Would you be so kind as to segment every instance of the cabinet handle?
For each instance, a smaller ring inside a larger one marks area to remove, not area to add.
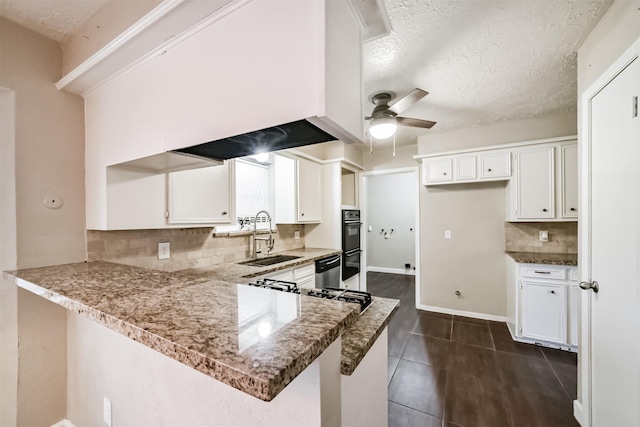
[[[572,212],[577,210],[574,208],[570,208],[570,212],[571,210]]]
[[[542,209],[543,212],[547,212],[547,209],[545,208]]]
[[[306,214],[302,213],[301,212],[301,216],[304,216]]]
[[[487,171],[490,172],[493,170],[490,168],[488,168]]]
[[[534,271],[534,273],[539,274],[551,274],[551,272],[549,271]]]
[[[448,174],[445,172],[442,174],[446,176]]]
[[[555,290],[551,290],[550,293],[552,294],[556,294],[556,291]]]
[[[228,212],[227,211],[223,211],[222,214],[223,215],[227,215]]]

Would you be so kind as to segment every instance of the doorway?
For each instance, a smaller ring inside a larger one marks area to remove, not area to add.
[[[360,203],[363,226],[362,237],[363,256],[360,289],[367,290],[367,272],[391,273],[415,276],[416,303],[420,302],[419,295],[420,291],[419,202],[419,167],[404,168],[366,172],[360,173]]]

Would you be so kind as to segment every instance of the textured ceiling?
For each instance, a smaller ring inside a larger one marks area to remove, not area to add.
[[[502,121],[522,119],[575,110],[577,101],[576,50],[609,6],[612,0],[389,0],[385,2],[393,30],[389,35],[364,45],[365,96],[383,90],[391,90],[402,96],[417,86],[431,93],[401,115],[439,122],[430,130],[404,128],[396,134],[399,145],[414,143],[417,135],[449,131]],[[364,111],[368,114],[373,106],[364,99]]]
[[[0,15],[43,35],[59,42],[64,42],[87,20],[109,0],[0,0]]]

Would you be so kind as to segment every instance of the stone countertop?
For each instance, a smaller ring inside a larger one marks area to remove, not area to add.
[[[339,250],[316,248],[302,248],[293,250],[279,252],[271,255],[287,255],[298,256],[301,258],[268,266],[260,267],[238,264],[243,261],[216,264],[206,267],[195,268],[177,271],[173,274],[190,277],[201,278],[216,279],[234,283],[249,283],[249,279],[294,267],[311,263],[328,256],[343,253]]]
[[[3,273],[6,279],[12,280],[19,286],[82,315],[235,388],[265,401],[270,401],[310,364],[334,341],[359,319],[358,305],[286,293],[203,278],[196,278],[106,262],[96,261]]]
[[[373,302],[369,307],[356,321],[354,325],[350,326],[342,336],[341,370],[341,374],[346,375],[351,375],[373,345],[398,309],[399,305],[399,300],[383,298],[373,297]]]
[[[308,263],[342,251],[308,248],[283,252],[278,254],[296,255],[302,258],[268,267],[251,267],[231,263],[170,273],[100,261],[7,272],[4,277],[13,278],[17,285],[95,321],[229,385],[263,400],[270,401],[336,339],[342,335],[341,374],[351,375],[396,312],[400,301],[375,297],[372,305],[360,317],[357,305],[246,286],[250,278]]]
[[[578,266],[578,254],[549,253],[518,252],[506,252],[506,254],[519,263],[542,264],[573,266]]]

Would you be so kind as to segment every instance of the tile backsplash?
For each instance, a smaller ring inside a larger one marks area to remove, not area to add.
[[[251,233],[247,232],[233,235],[226,233],[215,233],[212,227],[197,228],[107,231],[87,230],[87,261],[103,260],[167,271],[175,271],[189,268],[204,267],[219,263],[243,260],[250,257],[251,246]],[[285,225],[279,224],[274,235],[275,241],[274,252],[304,248],[304,225]],[[170,242],[171,259],[157,260],[158,242]],[[300,239],[294,239],[294,231],[300,231]]]
[[[577,222],[539,222],[533,223],[505,222],[505,250],[509,252],[532,252],[555,253],[578,254]],[[539,241],[539,231],[548,231],[548,242]]]

